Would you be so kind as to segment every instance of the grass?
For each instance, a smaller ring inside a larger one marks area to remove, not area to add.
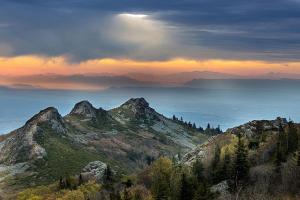
[[[60,176],[65,176],[66,173],[72,175],[80,173],[81,169],[85,166],[90,162],[97,160],[103,160],[102,156],[98,154],[92,153],[74,144],[69,140],[54,132],[46,125],[43,125],[44,132],[42,134],[36,135],[35,140],[47,151],[47,156],[43,162],[37,163],[37,174],[35,178],[38,182],[43,182],[48,183],[52,181],[58,180]]]

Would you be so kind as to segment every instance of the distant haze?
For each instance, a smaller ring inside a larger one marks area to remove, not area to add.
[[[272,119],[278,116],[289,118],[290,117],[296,121],[300,122],[300,104],[300,80],[200,80],[196,80],[183,87],[158,87],[154,86],[148,87],[118,87],[100,91],[51,90],[37,89],[24,89],[0,88],[0,103],[1,107],[0,118],[0,133],[5,133],[21,126],[32,116],[40,110],[50,106],[57,107],[62,115],[69,113],[74,104],[82,100],[89,100],[97,107],[102,107],[106,109],[110,109],[119,105],[132,97],[145,97],[152,107],[161,113],[169,117],[174,114],[179,117],[182,116],[186,121],[196,122],[197,125],[206,126],[208,122],[215,126],[220,125],[223,130],[255,119]]]
[[[68,75],[52,74],[41,74],[17,76],[0,76],[0,85],[12,88],[25,89],[33,88],[56,89],[85,90],[101,90],[113,87],[129,87],[162,86],[160,87],[169,86],[178,86],[189,85],[191,82],[199,80],[224,80],[228,79],[235,80],[277,80],[283,79],[300,80],[300,74],[276,73],[271,72],[269,73],[250,76],[245,76],[226,73],[207,71],[194,71],[192,72],[186,72],[166,74],[134,73],[130,73],[122,75],[108,74],[72,74]]]

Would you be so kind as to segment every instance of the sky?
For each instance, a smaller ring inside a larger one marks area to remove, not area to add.
[[[3,78],[48,74],[70,75],[77,74],[107,74],[122,75],[130,73],[141,73],[162,74],[197,71],[210,71],[243,75],[261,74],[270,72],[283,73],[300,73],[300,0],[225,0],[170,0],[166,1],[158,0],[125,0],[119,1],[97,0],[0,0],[0,84],[22,84],[18,81],[10,82]]]

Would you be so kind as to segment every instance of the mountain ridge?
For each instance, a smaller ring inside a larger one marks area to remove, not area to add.
[[[37,184],[46,183],[56,180],[67,172],[71,174],[75,174],[80,172],[84,166],[93,161],[99,161],[110,164],[118,171],[125,171],[129,172],[144,168],[147,164],[147,160],[155,158],[161,155],[174,156],[181,151],[185,152],[193,148],[199,143],[205,141],[207,137],[197,130],[186,127],[176,121],[167,118],[155,111],[144,98],[133,98],[118,107],[107,111],[100,108],[95,108],[92,104],[85,100],[76,104],[69,114],[62,117],[56,108],[50,107],[42,110],[27,121],[24,126],[1,137],[0,144],[0,165],[7,168],[18,165],[23,162],[26,166],[26,177],[22,178],[21,182],[14,176],[9,177],[13,180],[17,181],[16,185],[26,185],[30,179],[32,184]],[[20,171],[20,174],[25,176],[24,171]]]

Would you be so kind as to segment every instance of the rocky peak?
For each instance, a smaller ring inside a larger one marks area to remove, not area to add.
[[[9,137],[0,144],[0,163],[13,164],[17,163],[22,162],[34,161],[45,157],[47,154],[46,150],[35,140],[35,136],[39,134],[44,134],[45,129],[41,126],[45,124],[48,126],[56,133],[65,133],[65,127],[62,118],[57,109],[52,107],[48,107],[37,114],[27,121],[25,125],[19,129],[12,132]]]
[[[141,108],[147,108],[149,107],[149,103],[143,98],[132,98],[130,99],[122,105],[123,106],[121,107],[126,106]]]
[[[130,121],[140,121],[141,123],[148,122],[155,120],[159,120],[159,115],[154,109],[150,107],[148,102],[143,98],[131,98],[126,102],[119,107],[111,110],[110,113],[112,113],[113,118],[123,124]]]
[[[122,109],[129,110],[135,114],[140,115],[138,116],[146,114],[146,112],[151,112],[155,110],[150,107],[149,108],[149,103],[143,98],[131,98],[131,99],[124,103],[120,108]]]
[[[23,131],[28,132],[26,131],[34,129],[38,126],[43,123],[48,123],[54,131],[58,132],[59,133],[63,133],[65,132],[63,120],[62,116],[61,116],[56,108],[52,107],[49,107],[45,109],[40,111],[39,113],[35,115],[29,120],[28,120],[23,128]]]
[[[70,113],[70,115],[78,115],[89,118],[94,118],[96,117],[97,109],[94,107],[93,106],[89,101],[82,101],[78,103],[74,106],[74,107]]]
[[[55,121],[61,122],[62,120],[62,118],[57,109],[53,107],[49,107],[45,109],[40,111],[38,114],[34,115],[31,119],[26,122],[27,126],[29,124],[46,122]]]

